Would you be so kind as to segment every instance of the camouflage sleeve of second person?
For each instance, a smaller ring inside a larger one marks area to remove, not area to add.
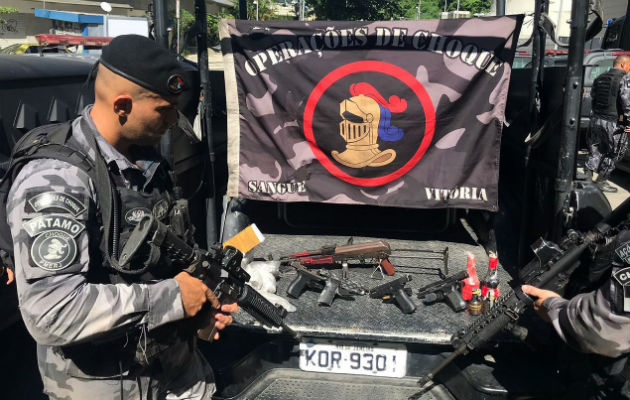
[[[619,95],[619,100],[621,107],[621,111],[624,117],[624,123],[626,126],[630,126],[630,78],[628,75],[624,75],[622,79],[620,84]]]
[[[185,317],[179,287],[174,278],[148,284],[98,284],[87,282],[88,270],[104,267],[90,260],[89,227],[100,226],[100,221],[94,221],[95,193],[93,184],[85,172],[67,163],[46,159],[29,163],[20,171],[10,191],[7,203],[8,220],[14,242],[16,269],[16,280],[22,316],[29,331],[38,343],[48,345],[66,345],[96,338],[105,339],[135,326],[146,325],[149,330]]]
[[[618,314],[613,311],[614,307],[611,303],[611,294],[610,289],[613,282],[609,280],[601,287],[595,291],[578,295],[569,300],[557,297],[547,299],[543,304],[556,331],[567,344],[583,352],[599,354],[611,357],[617,357],[630,351],[630,314]]]

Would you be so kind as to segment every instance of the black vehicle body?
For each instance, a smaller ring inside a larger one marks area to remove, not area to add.
[[[298,250],[312,249],[331,244],[343,244],[352,236],[357,242],[371,239],[385,239],[397,247],[440,249],[448,245],[454,268],[464,268],[466,251],[475,253],[483,267],[487,248],[492,247],[492,230],[496,231],[497,245],[503,267],[501,281],[504,286],[517,274],[520,253],[524,260],[533,255],[525,250],[538,236],[552,236],[556,198],[553,184],[558,174],[558,150],[561,146],[561,122],[557,117],[566,103],[562,93],[568,66],[543,67],[546,84],[541,88],[538,124],[531,129],[526,111],[529,107],[531,69],[514,69],[510,84],[501,149],[499,200],[500,211],[490,224],[481,213],[464,210],[423,210],[300,203],[291,204],[249,201],[224,203],[223,233],[246,221],[255,222],[268,239],[253,252],[258,257],[278,256]],[[300,369],[300,348],[298,342],[286,335],[257,326],[245,315],[237,316],[235,324],[227,329],[218,343],[202,343],[201,347],[214,368],[218,389],[216,398],[309,399],[408,398],[419,390],[416,382],[451,351],[450,337],[458,329],[471,322],[471,316],[456,314],[444,304],[421,306],[413,315],[405,316],[392,305],[358,297],[354,300],[336,300],[331,308],[317,307],[315,293],[306,293],[293,302],[299,310],[287,318],[288,324],[309,340],[358,347],[387,345],[403,347],[407,350],[406,375],[400,378],[309,372]],[[580,377],[563,375],[561,354],[565,351],[549,328],[527,313],[524,322],[533,332],[527,345],[508,336],[499,338],[492,346],[461,359],[442,372],[433,389],[419,398],[461,399],[539,397],[550,398],[563,393]],[[22,56],[0,56],[0,157],[5,161],[16,139],[34,126],[73,119],[91,99],[91,89],[84,83],[92,65],[81,61],[58,58],[37,58]],[[195,221],[203,221],[205,191],[198,179],[208,168],[207,144],[174,137],[169,155],[186,194],[192,201]],[[214,192],[218,196],[224,195],[227,178],[225,94],[221,72],[211,71],[209,80],[212,91],[212,139],[216,162]],[[570,198],[572,212],[563,226],[587,229],[609,212],[610,207],[601,192],[586,182],[574,180]],[[33,344],[16,323],[2,331],[20,339],[30,353],[22,362],[34,363]],[[6,312],[16,322],[15,287],[0,287]],[[193,120],[196,108],[195,93],[181,105],[186,116]],[[292,277],[289,273],[278,281],[278,294],[283,295]],[[3,369],[20,359],[14,352],[1,361]],[[201,222],[197,227],[199,243],[204,243],[205,228]],[[429,275],[418,279],[416,288],[435,279]],[[539,131],[533,144],[525,138]],[[366,274],[360,271],[357,279],[367,279]],[[191,79],[195,76],[195,67],[190,66]],[[541,351],[532,354],[532,345]],[[34,366],[29,373],[36,378]],[[38,386],[29,388],[37,393]]]
[[[627,50],[630,50],[628,43],[627,31],[625,29],[625,25],[626,15],[615,18],[612,18],[610,22],[607,24],[602,41],[601,48],[604,49],[614,49],[619,48]]]

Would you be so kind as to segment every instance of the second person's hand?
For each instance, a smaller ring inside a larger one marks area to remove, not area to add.
[[[549,318],[544,307],[543,308],[543,304],[548,298],[557,297],[561,297],[560,295],[552,291],[538,288],[530,285],[522,285],[522,291],[526,294],[530,296],[535,298],[533,305],[534,309],[539,315],[545,321],[549,322]]]

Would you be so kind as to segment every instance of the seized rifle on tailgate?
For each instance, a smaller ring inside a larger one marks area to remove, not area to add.
[[[422,300],[424,304],[432,304],[436,302],[444,301],[456,312],[462,311],[466,309],[466,304],[461,294],[462,280],[468,277],[467,271],[461,271],[442,280],[431,283],[419,289],[417,297]]]
[[[555,280],[559,275],[570,270],[579,259],[583,252],[588,248],[604,242],[608,236],[616,234],[618,225],[624,222],[630,210],[630,199],[627,199],[592,230],[584,234],[571,230],[560,242],[560,246],[550,242],[540,239],[531,246],[537,256],[526,265],[519,275],[522,283],[556,291],[562,289],[568,280],[559,281]],[[519,327],[515,325],[521,315],[534,301],[523,292],[519,284],[497,300],[494,307],[484,314],[479,316],[477,320],[463,331],[454,335],[451,340],[455,350],[439,364],[428,374],[420,379],[417,383],[424,389],[442,369],[448,365],[458,357],[476,349],[488,342],[505,329],[517,331]]]
[[[393,275],[395,271],[393,266],[388,259],[391,254],[391,246],[385,241],[379,240],[362,243],[339,246],[325,246],[317,250],[307,251],[291,254],[280,258],[280,262],[292,261],[296,261],[305,267],[318,267],[324,265],[336,264],[341,263],[344,270],[344,278],[347,278],[347,273],[348,261],[357,260],[362,263],[368,260],[374,260],[376,267],[372,275],[379,270],[389,276]]]
[[[172,263],[174,268],[180,269],[203,281],[214,293],[221,303],[231,303],[235,302],[259,322],[267,326],[280,327],[292,336],[298,335],[284,323],[283,319],[286,314],[286,310],[276,307],[247,284],[251,276],[241,268],[242,253],[229,245],[224,250],[208,251],[193,247],[180,238],[166,225],[156,219],[151,215],[147,215],[139,221],[120,254],[120,265],[129,264],[133,258],[140,257],[155,262],[163,255]],[[214,327],[202,326],[198,332],[200,337],[206,340],[211,340],[215,332]],[[199,317],[205,323],[210,320],[208,313]]]

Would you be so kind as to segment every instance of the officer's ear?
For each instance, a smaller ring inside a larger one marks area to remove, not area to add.
[[[131,113],[132,107],[132,100],[131,96],[127,95],[118,95],[114,100],[113,104],[114,112],[120,117],[127,117]]]

